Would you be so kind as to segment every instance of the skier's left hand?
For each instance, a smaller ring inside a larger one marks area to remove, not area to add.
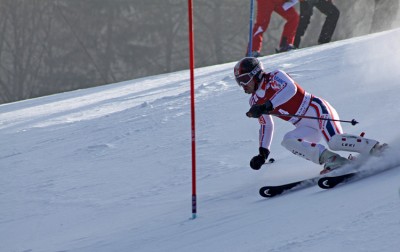
[[[265,103],[260,105],[258,104],[253,105],[250,109],[246,114],[248,117],[253,118],[258,118],[263,114],[267,114],[273,110],[273,106],[270,100],[267,100]]]

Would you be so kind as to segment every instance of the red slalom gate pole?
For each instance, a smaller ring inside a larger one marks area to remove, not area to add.
[[[196,149],[195,126],[195,102],[194,71],[194,43],[193,20],[193,9],[192,0],[188,0],[188,5],[189,27],[189,45],[190,67],[190,85],[191,107],[191,137],[192,159],[192,219],[195,219],[197,216],[197,206],[196,183]]]

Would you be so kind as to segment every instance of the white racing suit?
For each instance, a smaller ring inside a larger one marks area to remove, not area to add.
[[[281,119],[291,122],[296,128],[284,135],[281,145],[293,153],[306,159],[318,164],[322,164],[321,157],[322,153],[326,150],[325,146],[319,143],[323,138],[331,150],[338,150],[362,153],[369,153],[374,146],[378,143],[376,140],[369,139],[359,136],[344,134],[341,125],[338,121],[309,119],[303,118],[284,116],[286,114],[293,114],[301,116],[307,116],[318,117],[328,119],[339,119],[337,112],[329,103],[322,99],[308,93],[283,71],[277,70],[264,75],[263,81],[259,86],[257,90],[250,98],[250,106],[257,104],[263,104],[269,99],[275,109],[270,114],[280,114]],[[273,116],[265,114],[258,118],[261,125],[259,135],[260,146],[270,150],[274,129]]]

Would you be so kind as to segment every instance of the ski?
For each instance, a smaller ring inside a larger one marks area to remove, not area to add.
[[[350,178],[354,177],[357,173],[358,172],[353,172],[345,174],[334,176],[327,176],[319,179],[318,182],[318,186],[323,189],[329,189],[333,188],[337,185],[341,183],[347,182]]]
[[[270,198],[281,194],[285,192],[291,191],[295,191],[301,189],[313,186],[317,183],[318,179],[320,176],[312,178],[298,181],[286,184],[274,186],[265,186],[260,188],[259,193],[262,197]]]
[[[400,166],[399,162],[395,162],[393,163],[388,164],[381,166],[377,166],[372,169],[362,169],[358,168],[358,169],[354,171],[350,171],[344,174],[340,175],[328,175],[319,179],[317,183],[320,188],[325,189],[329,189],[333,188],[339,184],[344,183],[350,182],[362,179],[379,174],[386,171]]]

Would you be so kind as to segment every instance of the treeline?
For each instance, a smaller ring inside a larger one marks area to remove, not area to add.
[[[111,83],[152,75],[180,70],[188,68],[188,17],[186,0],[0,0],[0,103],[4,103],[61,92]],[[250,0],[194,0],[194,19],[196,67],[236,61],[245,55],[249,28]],[[385,22],[389,11],[396,17],[399,0],[384,0],[389,8],[380,8],[386,18],[376,18],[381,21],[373,23],[375,0],[339,1],[334,1],[341,12],[339,21],[333,40],[339,40],[369,33],[373,29],[377,31],[389,28],[394,24]],[[279,16],[274,14],[265,37],[263,55],[272,54],[279,41],[284,21]],[[324,17],[315,9],[313,18],[302,43],[303,47],[316,45]]]

